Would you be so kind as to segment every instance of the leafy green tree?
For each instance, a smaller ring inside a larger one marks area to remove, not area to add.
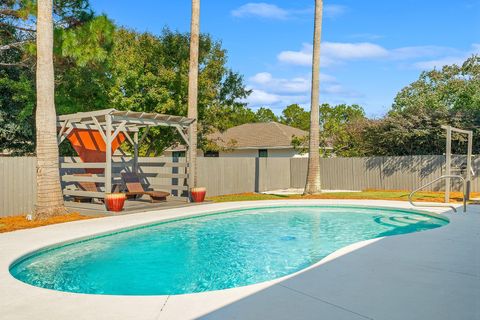
[[[333,152],[338,156],[351,156],[362,155],[360,136],[361,132],[362,124],[365,119],[365,114],[363,108],[358,105],[349,105],[343,104],[335,106],[331,106],[328,104],[322,104],[320,107],[320,146],[326,147],[329,146],[333,147]]]
[[[271,109],[264,107],[262,107],[258,109],[255,116],[257,122],[278,122],[279,120],[277,116],[275,115]]]
[[[308,131],[310,126],[310,113],[303,108],[297,104],[293,104],[288,106],[283,110],[280,118],[280,122],[287,125],[300,129]]]
[[[419,109],[432,110],[442,110],[450,112],[460,112],[468,114],[471,112],[477,113],[480,109],[480,56],[472,56],[465,61],[462,65],[447,65],[438,70],[436,69],[429,71],[422,72],[419,79],[401,90],[397,95],[389,115],[410,113],[415,112]]]
[[[33,153],[35,148],[34,139],[35,134],[34,127],[34,119],[31,115],[34,108],[35,94],[34,82],[32,80],[31,70],[22,70],[19,68],[0,68],[0,152],[5,151],[11,152],[16,155]]]
[[[256,113],[249,108],[242,104],[227,105],[215,104],[209,107],[207,116],[201,120],[202,127],[205,129],[203,131],[207,133],[215,130],[224,131],[229,128],[243,124],[247,123],[258,122],[257,120]]]
[[[55,96],[58,114],[97,108],[107,100],[97,103],[102,93],[106,94],[103,85],[97,89],[100,83],[105,84],[109,74],[105,73],[105,64],[111,45],[111,36],[114,26],[105,16],[94,16],[87,0],[54,0],[53,4],[55,81],[56,85]],[[7,150],[20,154],[33,152],[35,147],[34,140],[35,133],[33,124],[35,100],[35,88],[36,28],[36,18],[37,0],[7,0],[0,3],[0,90],[2,94],[0,101],[0,150]]]
[[[110,54],[112,50],[115,26],[105,15],[100,15],[72,29],[56,29],[56,58],[55,62],[56,74],[56,102],[58,113],[63,114],[107,108],[109,103],[108,91],[112,84],[112,80],[109,65]]]
[[[365,128],[368,123],[363,108],[358,105],[349,105],[343,104],[335,106],[331,106],[325,103],[319,107],[319,120],[320,126],[319,143],[322,156],[327,156],[333,153],[338,156],[360,156],[364,154],[363,145],[363,135]],[[293,146],[302,153],[308,152],[306,147],[308,143],[308,137],[295,137],[292,142]],[[293,114],[302,116],[304,114],[298,111],[298,107],[294,107],[295,112],[288,112],[289,116]],[[290,120],[291,123],[296,123],[297,119],[292,117]],[[329,149],[331,146],[333,150]]]
[[[480,126],[480,57],[472,56],[461,65],[449,65],[437,70],[422,72],[418,80],[401,90],[396,97],[391,110],[385,118],[372,122],[365,128],[364,139],[366,152],[370,155],[404,155],[427,154],[442,154],[445,149],[445,132],[441,129],[441,125],[450,125],[461,128],[474,131],[474,152],[480,152],[478,141],[480,134],[478,127]],[[454,152],[465,153],[466,147],[465,137],[455,136],[461,141],[453,143]]]
[[[431,110],[427,112],[425,109],[419,109],[415,114],[411,113],[401,114],[393,114],[382,119],[370,121],[368,126],[366,126],[362,137],[364,144],[363,146],[367,156],[396,156],[413,155],[442,154],[445,149],[445,132],[440,126],[447,123],[448,113],[443,110]]]
[[[160,35],[145,33],[140,34],[134,31],[119,28],[115,34],[114,47],[111,58],[110,67],[113,84],[108,95],[113,108],[181,115],[187,115],[187,101],[189,54],[189,35],[164,29]],[[208,35],[200,34],[198,93],[198,107],[200,146],[202,146],[202,138],[214,129],[223,130],[255,118],[255,113],[249,109],[241,101],[250,93],[245,88],[242,77],[226,67],[226,53],[219,42],[215,41]],[[156,150],[161,151],[176,141],[181,142],[174,130],[156,128],[149,133],[149,142],[153,143]]]

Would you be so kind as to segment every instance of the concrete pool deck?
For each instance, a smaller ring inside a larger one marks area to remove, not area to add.
[[[33,287],[14,279],[8,271],[10,264],[23,255],[49,245],[123,228],[164,220],[236,208],[282,205],[311,205],[344,204],[404,208],[412,208],[408,203],[395,201],[351,200],[281,200],[207,204],[193,207],[172,209],[74,222],[0,234],[0,319],[230,319],[473,319],[480,319],[480,206],[470,205],[467,214],[461,213],[454,214],[447,208],[421,208],[431,212],[444,214],[451,221],[447,226],[426,231],[365,241],[340,249],[313,266],[289,276],[267,282],[244,287],[194,294],[167,296],[117,296],[74,294]]]

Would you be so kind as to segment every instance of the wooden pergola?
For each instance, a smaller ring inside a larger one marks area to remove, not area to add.
[[[187,117],[152,113],[128,111],[121,111],[114,109],[101,110],[57,116],[58,140],[59,145],[66,139],[80,130],[100,133],[105,155],[101,152],[101,157],[105,161],[61,163],[61,169],[68,169],[100,170],[105,173],[88,176],[82,176],[71,174],[61,175],[62,182],[92,182],[105,184],[103,192],[94,192],[63,189],[64,195],[73,196],[99,198],[104,198],[106,193],[112,192],[112,166],[125,165],[112,162],[112,143],[120,136],[132,145],[133,149],[132,159],[133,161],[132,172],[138,173],[138,165],[139,147],[144,141],[151,127],[163,126],[175,128],[184,141],[187,148],[187,153],[191,152],[189,147],[192,136],[191,126],[196,120]],[[191,184],[188,172],[188,155],[186,163],[167,163],[167,167],[185,167],[185,173],[181,175],[188,181],[186,188]]]

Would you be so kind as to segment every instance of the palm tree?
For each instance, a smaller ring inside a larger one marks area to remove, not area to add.
[[[36,117],[36,131],[37,183],[36,206],[34,213],[34,218],[45,218],[51,216],[65,213],[59,173],[59,154],[57,140],[56,113],[54,99],[54,78],[53,55],[53,29],[52,12],[53,0],[38,0],[37,4],[38,8],[37,17],[37,54],[36,77],[37,102]]]
[[[322,26],[323,4],[323,0],[315,0],[315,7],[314,37],[313,44],[312,69],[311,103],[309,151],[308,166],[306,184],[304,194],[316,194],[321,192],[320,169],[319,140],[319,87],[320,65],[320,49]]]
[[[190,118],[197,119],[198,115],[197,105],[198,95],[198,82],[199,46],[199,31],[200,9],[200,0],[192,0],[191,30],[190,37],[190,52],[189,73],[188,96],[188,117]],[[191,125],[190,132],[189,160],[190,164],[189,170],[190,178],[190,187],[195,187],[197,184],[196,165],[197,141],[197,120]]]

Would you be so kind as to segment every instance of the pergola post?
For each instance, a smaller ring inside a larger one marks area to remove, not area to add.
[[[187,155],[186,153],[188,166],[186,172],[187,170],[188,176],[188,186],[190,187],[195,186],[195,173],[196,175],[195,169],[196,171],[195,165],[190,161],[192,158],[192,152],[196,152],[196,150],[193,150],[191,142],[192,142],[193,137],[194,133],[193,131],[192,124],[191,123],[188,127],[188,140],[189,140],[186,147],[187,147]]]
[[[134,134],[133,143],[134,141],[133,147],[134,145],[134,152],[133,167],[133,171],[134,173],[138,173],[138,153],[139,141],[138,132],[135,132]]]
[[[106,149],[105,170],[105,193],[111,193],[112,189],[112,146],[112,119],[110,114],[105,115],[106,133],[105,131],[106,137]]]

